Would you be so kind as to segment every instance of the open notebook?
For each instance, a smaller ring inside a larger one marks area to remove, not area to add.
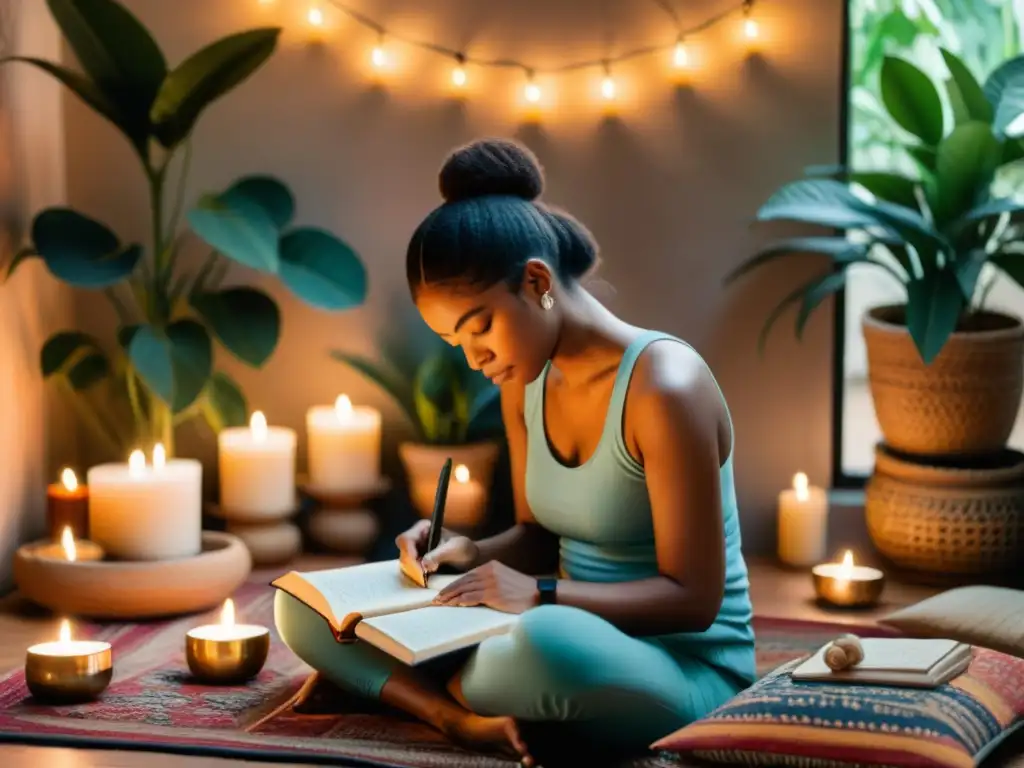
[[[932,638],[861,638],[865,658],[856,666],[840,671],[833,671],[825,664],[824,654],[830,644],[826,644],[790,673],[793,680],[919,687],[936,687],[947,682],[965,671],[972,659],[972,646],[950,639]]]
[[[424,588],[402,573],[398,559],[333,569],[303,573],[292,571],[274,580],[272,585],[301,601],[325,619],[339,642],[362,639],[408,665],[414,665],[442,655],[476,645],[488,637],[509,631],[520,617],[482,606],[464,607],[436,606],[430,604],[440,590],[460,576],[431,574]]]

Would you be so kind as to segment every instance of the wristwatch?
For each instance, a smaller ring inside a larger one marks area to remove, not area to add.
[[[539,605],[554,604],[557,602],[557,579],[548,577],[537,578],[537,584],[539,595]]]

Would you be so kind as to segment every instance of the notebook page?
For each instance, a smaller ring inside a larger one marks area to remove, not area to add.
[[[356,629],[357,635],[374,644],[375,635],[382,635],[408,651],[408,656],[412,658],[428,657],[477,644],[488,637],[509,631],[519,619],[518,615],[498,611],[482,606],[461,607],[443,606],[430,606],[416,610],[364,619]]]
[[[859,666],[866,669],[877,670],[916,672],[925,673],[961,644],[957,641],[948,639],[921,638],[863,638],[861,642],[864,649],[864,659]]]

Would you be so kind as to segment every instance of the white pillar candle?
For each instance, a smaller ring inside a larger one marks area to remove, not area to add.
[[[380,478],[381,413],[370,406],[353,406],[347,395],[340,395],[333,406],[314,406],[307,411],[306,423],[308,436],[308,469],[310,486],[317,491],[333,493],[370,490],[378,486]]]
[[[218,436],[218,451],[220,506],[224,517],[269,518],[287,516],[295,510],[295,476],[296,434],[294,430],[283,427],[268,427],[264,413],[257,411],[252,414],[249,426],[223,429]]]
[[[202,466],[199,461],[188,459],[166,460],[162,445],[157,445],[153,453],[152,465],[147,465],[144,454],[138,450],[133,452],[127,464],[119,463],[102,464],[88,469],[90,538],[102,547],[110,557],[125,560],[163,560],[197,555],[201,550]]]
[[[778,557],[785,563],[793,566],[804,567],[820,563],[825,557],[827,541],[828,506],[827,494],[824,488],[809,486],[807,475],[801,472],[794,476],[792,488],[781,491],[778,501]]]

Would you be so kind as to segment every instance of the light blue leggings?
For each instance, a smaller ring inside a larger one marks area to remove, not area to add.
[[[739,692],[741,684],[697,658],[675,658],[655,640],[630,637],[603,619],[585,611],[565,606],[541,606],[525,612],[511,633],[487,639],[468,655],[459,673],[463,699],[477,714],[511,716],[522,721],[561,721],[582,729],[582,734],[619,749],[646,749],[653,741],[701,717]],[[377,698],[392,671],[403,663],[363,642],[338,644],[322,617],[285,592],[277,591],[275,598],[275,622],[281,638],[296,655],[342,689],[370,698]]]

